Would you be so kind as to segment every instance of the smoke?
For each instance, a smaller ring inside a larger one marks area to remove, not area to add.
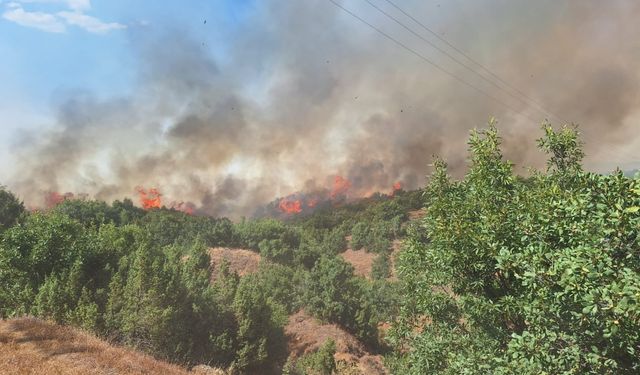
[[[543,166],[544,159],[535,149],[534,139],[540,135],[539,122],[549,117],[535,108],[497,90],[382,16],[362,1],[345,1],[346,6],[452,72],[509,104],[508,108],[445,75],[379,35],[324,0],[297,2],[257,1],[241,29],[236,31],[223,56],[215,58],[196,31],[149,32],[153,37],[132,38],[138,65],[135,91],[123,97],[105,98],[87,91],[70,92],[58,99],[56,125],[50,130],[22,135],[13,152],[14,175],[6,183],[31,205],[43,205],[44,191],[75,192],[106,200],[135,197],[135,187],[157,187],[168,200],[193,202],[200,213],[236,217],[253,214],[257,206],[297,191],[329,190],[334,176],[343,176],[351,182],[349,194],[360,196],[376,191],[388,191],[397,180],[406,188],[422,187],[432,155],[442,155],[457,174],[466,166],[466,141],[469,129],[483,126],[492,115],[499,119],[507,157],[521,166]],[[638,141],[637,122],[640,117],[640,45],[638,41],[640,6],[636,1],[516,2],[487,0],[447,2],[404,1],[399,4],[560,118],[579,124],[587,142],[587,164],[597,168],[638,161],[632,157],[615,151]]]

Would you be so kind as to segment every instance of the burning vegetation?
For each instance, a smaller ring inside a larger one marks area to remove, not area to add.
[[[136,190],[139,196],[139,200],[142,207],[146,210],[162,207],[162,194],[155,188],[149,188],[148,190],[142,187],[138,186]]]
[[[352,192],[352,184],[349,179],[339,175],[333,176],[333,182],[330,188],[320,189],[308,192],[297,192],[277,200],[268,206],[277,208],[279,214],[287,216],[298,214],[306,214],[312,212],[321,207],[337,206],[346,202],[372,195],[360,192]],[[391,191],[388,195],[392,198],[398,191],[402,190],[402,183],[398,181],[393,184]],[[272,216],[281,216],[273,210],[269,210]]]

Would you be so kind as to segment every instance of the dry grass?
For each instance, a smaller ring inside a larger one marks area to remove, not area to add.
[[[354,274],[369,279],[371,278],[371,274],[373,263],[378,254],[367,252],[363,249],[358,250],[354,250],[350,247],[340,255],[343,259],[354,267]],[[391,275],[388,280],[397,280],[396,271],[395,269],[396,259],[402,247],[402,241],[397,239],[392,242],[392,251],[390,255],[390,263]],[[347,238],[350,244],[350,235]]]
[[[334,324],[324,324],[302,311],[289,317],[288,324],[284,327],[288,342],[288,350],[292,358],[298,358],[303,355],[314,352],[329,339],[335,340],[336,346],[335,360],[340,364],[341,370],[339,374],[384,375],[388,373],[384,367],[380,356],[372,355],[366,351],[364,345],[351,334]]]
[[[390,261],[390,265],[391,275],[388,280],[396,281],[397,280],[397,276],[396,265],[397,258],[402,248],[402,241],[397,239],[392,242],[392,252],[389,257]]]
[[[351,264],[354,268],[354,274],[361,277],[370,278],[373,263],[377,255],[378,254],[372,253],[367,253],[364,249],[356,250],[350,248],[340,254],[345,261]]]
[[[228,262],[230,270],[237,273],[242,276],[256,272],[258,270],[261,259],[260,255],[253,251],[242,249],[220,247],[208,249],[211,260],[212,276],[214,279],[224,259]]]
[[[416,211],[411,211],[408,213],[410,222],[411,221],[421,219],[426,216],[426,209],[422,208],[424,209],[414,210]]]
[[[113,346],[88,334],[72,328],[60,326],[33,318],[21,318],[0,321],[0,374],[22,375],[31,374],[53,375],[57,374],[82,375],[89,374],[112,375],[167,374],[186,375],[190,373],[181,367],[163,362],[130,349]]]

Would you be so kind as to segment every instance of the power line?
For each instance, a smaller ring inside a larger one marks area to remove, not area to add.
[[[515,109],[505,102],[482,89],[466,81],[462,78],[442,67],[428,58],[377,27],[335,1],[336,0],[329,0],[330,2],[343,11],[393,42],[399,46],[405,49],[429,64],[435,68],[453,78],[463,84],[477,91],[521,116],[527,118],[535,123],[538,123],[538,121]]]
[[[448,75],[463,84],[477,91],[514,112],[514,113],[528,119],[534,123],[538,124],[539,122],[531,117],[515,109],[508,104],[492,95],[484,90],[466,81],[460,77],[442,67],[428,58],[377,27],[367,21],[356,14],[335,1],[336,0],[328,0],[333,4],[340,9],[351,16],[393,42],[397,45],[405,49],[442,72]],[[569,123],[554,115],[556,117],[561,120],[566,124],[570,124]],[[605,150],[606,154],[611,154]],[[584,138],[586,134],[582,133]]]
[[[517,88],[510,84],[495,73],[454,45],[446,39],[404,10],[391,0],[383,0],[431,34],[461,55],[496,79],[505,86],[516,92],[529,101],[540,111],[545,114],[551,115],[563,123],[568,125],[569,121],[566,120],[550,111],[546,110],[543,105],[533,99]],[[445,54],[466,68],[471,70],[468,66],[460,62],[455,58],[420,35],[377,6],[369,0],[364,0],[370,5],[403,27],[441,52]],[[629,153],[623,152],[623,156],[628,157],[632,162],[639,159],[632,159],[636,156],[630,156]],[[581,134],[585,139],[594,141],[583,132]],[[611,156],[618,156],[606,150],[604,152]],[[479,76],[486,80],[484,76],[474,71]],[[495,87],[496,85],[492,80],[491,82]],[[509,93],[510,95],[515,97],[513,94]],[[504,88],[503,91],[507,92]]]
[[[545,109],[542,104],[527,95],[516,87],[510,84],[495,73],[457,47],[433,30],[404,10],[392,1],[390,0],[384,0],[389,4],[421,27],[429,33],[461,55],[469,61],[477,66],[508,88],[519,94],[533,104],[539,110],[554,117],[567,125],[568,121],[565,120],[552,112]],[[428,43],[440,51],[442,50],[429,41]],[[370,0],[365,0],[371,5],[379,9],[379,8],[372,4]],[[444,52],[444,53],[451,57],[448,53]]]
[[[530,105],[532,104],[507,90],[499,84],[481,74],[476,70],[449,53],[421,35],[378,6],[370,0],[365,0],[368,4],[382,14],[396,23],[440,52],[444,54],[457,63],[473,73],[477,75],[485,81],[517,100],[526,105],[532,106]],[[552,115],[552,114],[540,108],[533,107],[546,116]]]

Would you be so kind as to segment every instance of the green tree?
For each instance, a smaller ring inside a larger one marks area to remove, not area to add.
[[[286,321],[286,312],[280,307],[270,302],[260,279],[254,275],[249,275],[241,279],[234,299],[233,306],[238,323],[238,347],[233,365],[235,369],[242,371],[255,370],[262,368],[271,368],[283,358],[285,353],[285,341],[283,328]]]
[[[308,275],[305,285],[305,305],[309,313],[322,320],[339,324],[369,344],[375,345],[377,337],[377,323],[374,319],[375,302],[367,298],[366,281],[353,275],[353,267],[340,257],[322,256]]]
[[[288,370],[289,374],[312,375],[331,375],[336,372],[337,368],[334,357],[336,350],[336,346],[335,341],[331,339],[327,339],[318,349],[316,352],[310,353],[303,356],[294,363]]]
[[[24,204],[13,194],[4,187],[0,185],[0,235],[5,230],[14,225],[21,216],[25,214]]]
[[[399,261],[399,275],[402,283],[403,299],[400,316],[394,327],[393,342],[399,350],[395,372],[412,374],[433,373],[500,373],[633,374],[640,369],[638,358],[639,329],[640,263],[634,255],[639,251],[640,195],[638,180],[626,178],[620,171],[608,176],[583,172],[580,163],[583,154],[577,132],[567,126],[558,132],[544,124],[545,137],[539,141],[540,147],[550,155],[548,173],[535,172],[531,178],[520,178],[513,173],[511,164],[503,159],[497,129],[492,123],[487,130],[473,133],[470,140],[471,165],[464,179],[456,182],[448,176],[444,162],[437,160],[426,193],[428,199],[427,214],[420,226],[412,226]]]

